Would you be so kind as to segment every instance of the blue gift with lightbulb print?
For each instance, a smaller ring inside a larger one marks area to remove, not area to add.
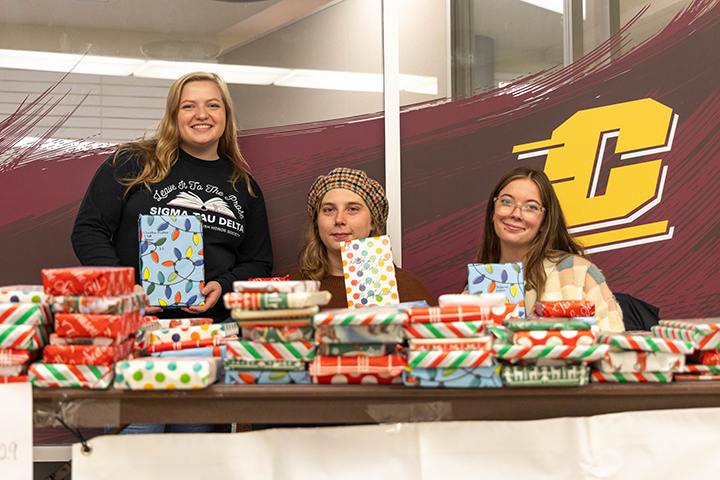
[[[523,267],[522,263],[508,263],[468,264],[468,294],[495,293],[504,293],[508,303],[514,303],[519,305],[519,314],[520,318],[526,318],[524,301],[525,293]]]
[[[139,237],[140,257],[139,268],[142,286],[149,299],[149,305],[171,308],[204,304],[205,298],[200,292],[204,285],[204,253],[202,221],[200,215],[139,215]]]

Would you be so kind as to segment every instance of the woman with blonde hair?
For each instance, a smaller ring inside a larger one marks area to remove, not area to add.
[[[249,172],[249,167],[239,150],[233,104],[225,81],[215,73],[195,72],[183,76],[172,85],[167,97],[165,114],[154,134],[140,140],[123,144],[100,167],[91,181],[78,213],[71,238],[76,255],[83,265],[136,267],[136,281],[139,285],[138,215],[201,214],[203,222],[205,285],[201,293],[205,296],[205,304],[164,312],[158,307],[148,307],[145,312],[167,317],[199,315],[212,317],[217,323],[229,317],[229,313],[219,301],[221,295],[232,290],[233,281],[271,275],[273,260],[266,210],[261,190]]]
[[[570,236],[562,210],[552,185],[543,171],[524,166],[514,169],[502,177],[491,192],[487,205],[483,234],[475,258],[475,263],[496,263],[519,262],[523,263],[525,283],[525,303],[528,313],[532,312],[535,301],[589,300],[594,302],[600,328],[605,330],[624,331],[622,312],[599,269],[592,263],[584,252],[584,247]]]

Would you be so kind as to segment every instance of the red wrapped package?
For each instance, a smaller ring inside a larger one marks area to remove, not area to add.
[[[427,307],[429,308],[411,308],[407,310],[408,319],[408,323],[429,323],[452,322],[492,321],[496,324],[502,324],[504,320],[514,319],[518,318],[519,312],[519,308],[517,304],[505,304],[499,307],[477,306]]]
[[[129,357],[134,346],[134,338],[131,338],[120,344],[112,346],[70,345],[49,345],[44,348],[43,353],[43,363],[54,364],[81,365],[111,365],[118,361]]]
[[[155,353],[164,351],[183,350],[192,348],[209,347],[218,346],[223,344],[228,340],[236,340],[238,337],[227,337],[216,335],[215,337],[198,340],[191,340],[175,342],[170,343],[170,342],[154,344],[149,345],[147,348],[147,353]]]
[[[7,383],[24,383],[28,381],[27,379],[27,375],[19,375],[15,376],[0,376],[0,384]]]
[[[388,374],[392,376],[400,375],[407,364],[406,360],[402,357],[398,355],[386,355],[377,357],[366,357],[368,356],[354,357],[318,356],[309,364],[309,372],[311,376],[330,376],[338,374],[353,374],[376,373]]]
[[[54,295],[110,296],[128,294],[133,291],[135,283],[134,269],[130,267],[72,267],[74,268],[51,269],[42,269],[42,276],[45,293]]]
[[[139,330],[142,325],[142,313],[138,311],[120,315],[68,314],[63,313],[55,315],[55,332],[58,336],[65,337],[122,337],[133,333]]]
[[[337,374],[329,375],[311,376],[311,379],[314,384],[370,384],[374,385],[381,384],[402,384],[402,375],[392,375],[385,373],[356,373],[354,374]]]
[[[692,363],[696,363],[706,365],[720,365],[720,349],[709,350],[697,351],[689,357]]]
[[[535,303],[534,310],[535,314],[544,317],[586,317],[595,315],[595,307],[594,302],[590,301],[574,300],[569,300],[565,301],[539,301]]]
[[[554,331],[536,330],[534,331],[522,331],[514,332],[513,337],[513,343],[517,345],[525,346],[548,345],[546,346],[563,345],[573,346],[584,345],[593,345],[596,336],[589,330],[566,330]]]

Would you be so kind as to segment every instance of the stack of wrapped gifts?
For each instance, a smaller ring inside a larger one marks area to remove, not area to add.
[[[190,318],[186,319],[160,319],[147,322],[144,326],[147,332],[147,352],[151,354],[166,352],[178,352],[177,356],[198,356],[198,350],[210,349],[224,345],[227,340],[236,339],[239,331],[238,326],[234,323],[225,323],[213,324],[212,318]]]
[[[303,384],[311,383],[306,364],[315,357],[315,346],[313,340],[312,318],[319,310],[319,306],[329,303],[331,295],[328,291],[318,291],[320,282],[312,281],[247,281],[234,283],[234,292],[226,294],[223,298],[226,308],[230,309],[233,318],[241,328],[241,339],[226,342],[225,358],[225,384]]]
[[[407,364],[405,358],[399,354],[397,347],[404,342],[403,325],[407,318],[403,305],[327,310],[316,315],[313,320],[316,331],[317,355],[309,365],[309,371],[313,383],[322,384],[376,384],[399,383],[401,374]]]
[[[484,295],[442,295],[438,300],[441,307],[415,308],[408,310],[408,320],[403,327],[408,340],[408,366],[403,373],[403,383],[408,386],[440,388],[450,387],[471,388],[501,387],[500,368],[492,353],[492,338],[488,333],[487,326],[501,324],[505,320],[518,317],[518,304],[506,304],[504,295]]]
[[[9,286],[0,288],[0,383],[23,382],[27,381],[28,365],[37,358],[41,350],[47,342],[52,325],[52,315],[49,306],[52,297],[44,293],[42,286]]]
[[[691,343],[695,350],[693,354],[689,356],[682,370],[675,375],[675,381],[702,380],[720,380],[720,318],[708,318],[704,319],[661,320],[658,326],[653,326],[652,331],[655,335],[669,339],[683,340]]]
[[[135,343],[135,333],[141,328],[144,302],[142,295],[133,294],[134,282],[134,269],[123,267],[77,267],[64,269],[48,269],[42,271],[45,293],[55,296],[53,307],[55,311],[55,332],[50,339],[50,344],[43,350],[43,361],[31,364],[29,371],[29,379],[35,387],[80,387],[101,389],[106,388],[112,383],[115,363],[130,356]]]
[[[536,302],[534,311],[539,317],[506,321],[506,327],[511,333],[506,342],[496,341],[492,347],[497,357],[507,362],[502,371],[503,380],[506,386],[573,386],[586,385],[589,381],[589,363],[600,359],[608,349],[608,345],[594,345],[595,336],[588,322],[575,318],[594,315],[594,303],[585,301],[564,301],[560,302]]]
[[[671,382],[676,372],[682,372],[685,364],[686,356],[694,350],[691,343],[683,340],[667,339],[656,336],[649,332],[641,331],[637,332],[601,332],[597,335],[596,344],[609,344],[610,348],[603,358],[593,364],[592,382]]]

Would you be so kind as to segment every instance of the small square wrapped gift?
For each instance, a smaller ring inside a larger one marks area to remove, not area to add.
[[[472,295],[478,294],[499,293],[504,294],[508,303],[517,304],[519,307],[519,317],[524,318],[526,314],[525,301],[525,289],[523,267],[522,263],[491,263],[489,264],[468,264],[468,292]]]
[[[215,357],[187,357],[167,358],[148,357],[144,358],[118,362],[115,366],[115,380],[114,385],[115,389],[138,390],[160,389],[165,390],[186,390],[206,388],[219,380],[223,372],[223,366],[222,359]]]
[[[389,235],[379,237],[365,238],[343,242],[341,246],[341,254],[347,294],[347,307],[363,307],[381,305],[399,304],[399,298],[391,247]]]

